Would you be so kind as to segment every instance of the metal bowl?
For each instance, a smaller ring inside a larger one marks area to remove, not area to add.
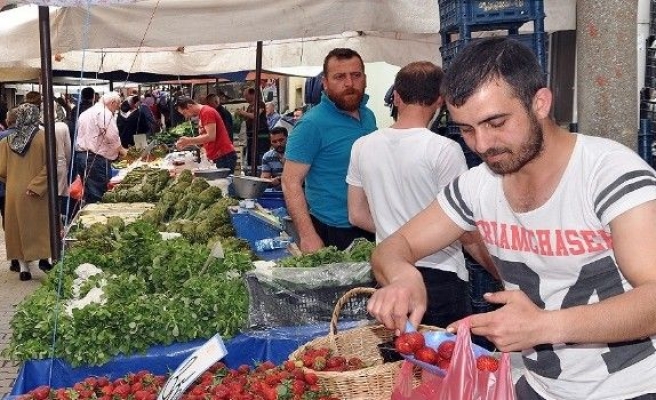
[[[193,172],[195,176],[201,177],[207,180],[211,180],[227,178],[231,173],[229,168],[209,168],[205,169],[194,169]]]
[[[232,184],[236,197],[244,199],[255,199],[261,197],[265,190],[269,187],[270,179],[266,179],[257,177],[245,176],[232,176]]]

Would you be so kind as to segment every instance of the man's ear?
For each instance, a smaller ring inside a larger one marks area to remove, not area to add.
[[[393,105],[397,107],[399,107],[399,106],[402,101],[400,97],[400,96],[396,90],[394,90],[393,93]]]
[[[539,119],[543,119],[549,117],[552,105],[553,95],[550,89],[546,88],[540,88],[534,96],[532,107],[533,107],[533,111],[538,118]]]

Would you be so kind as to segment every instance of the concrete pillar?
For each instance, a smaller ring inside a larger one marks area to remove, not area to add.
[[[638,113],[638,88],[637,75],[637,31],[636,27],[638,0],[577,0],[577,77],[578,131],[584,134],[611,138],[633,149],[637,149]]]

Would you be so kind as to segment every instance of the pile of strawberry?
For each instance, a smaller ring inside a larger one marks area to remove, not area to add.
[[[318,371],[325,371],[340,372],[356,370],[369,367],[363,360],[357,357],[351,357],[347,358],[339,355],[335,355],[332,349],[324,347],[317,347],[307,346],[295,360],[296,364],[308,368]]]
[[[436,349],[426,345],[425,338],[423,334],[419,332],[406,332],[395,338],[395,347],[398,352],[405,355],[413,355],[415,359],[437,367],[443,370],[448,370],[456,343],[452,340],[443,340]],[[497,371],[499,364],[498,359],[490,355],[479,355],[476,360],[476,365],[478,370],[492,372]]]
[[[40,386],[25,394],[20,396],[20,400],[87,400],[91,399],[110,400],[130,399],[135,400],[155,400],[166,380],[166,376],[155,375],[145,370],[134,373],[130,373],[124,377],[112,380],[106,377],[88,377],[82,381],[75,383],[72,387],[66,388],[53,389],[45,385]]]
[[[317,376],[313,373],[307,373],[293,362],[287,362],[278,367],[268,360],[252,368],[245,364],[236,369],[230,369],[220,362],[214,365],[200,376],[186,391],[180,399],[185,400],[219,400],[223,399],[238,400],[337,400],[319,385]],[[86,400],[90,399],[107,400],[155,400],[166,380],[166,376],[156,376],[145,370],[113,381],[103,377],[90,377],[76,384],[72,388],[52,389],[47,386],[41,386],[21,396],[19,400]]]

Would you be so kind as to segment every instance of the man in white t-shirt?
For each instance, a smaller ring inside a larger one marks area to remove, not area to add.
[[[354,225],[376,233],[377,242],[382,241],[436,199],[440,190],[467,169],[463,152],[457,143],[427,129],[428,124],[442,103],[439,93],[440,84],[444,74],[441,68],[430,62],[423,61],[412,63],[402,68],[396,76],[394,86],[394,102],[398,110],[398,118],[391,127],[380,129],[357,140],[353,146],[347,175],[349,220]],[[444,249],[415,262],[423,278],[429,300],[422,324],[444,327],[472,313],[467,281],[468,276],[460,241],[455,241]],[[467,247],[474,253],[486,252],[476,232],[464,234],[471,244]]]
[[[471,332],[489,338],[500,351],[522,351],[526,373],[515,386],[519,400],[548,399],[567,400],[656,399],[656,196],[656,172],[632,150],[608,139],[569,133],[551,119],[552,94],[534,52],[520,43],[503,37],[475,40],[459,52],[446,74],[441,90],[453,123],[459,127],[467,145],[480,156],[484,163],[467,171],[443,189],[436,202],[380,244],[374,253],[372,263],[375,272],[390,282],[371,297],[368,310],[388,327],[403,330],[406,320],[420,322],[426,300],[423,282],[413,262],[448,245],[466,231],[479,230],[507,290],[484,295],[487,301],[502,305],[498,310],[471,316]],[[448,329],[457,330],[458,321]]]

